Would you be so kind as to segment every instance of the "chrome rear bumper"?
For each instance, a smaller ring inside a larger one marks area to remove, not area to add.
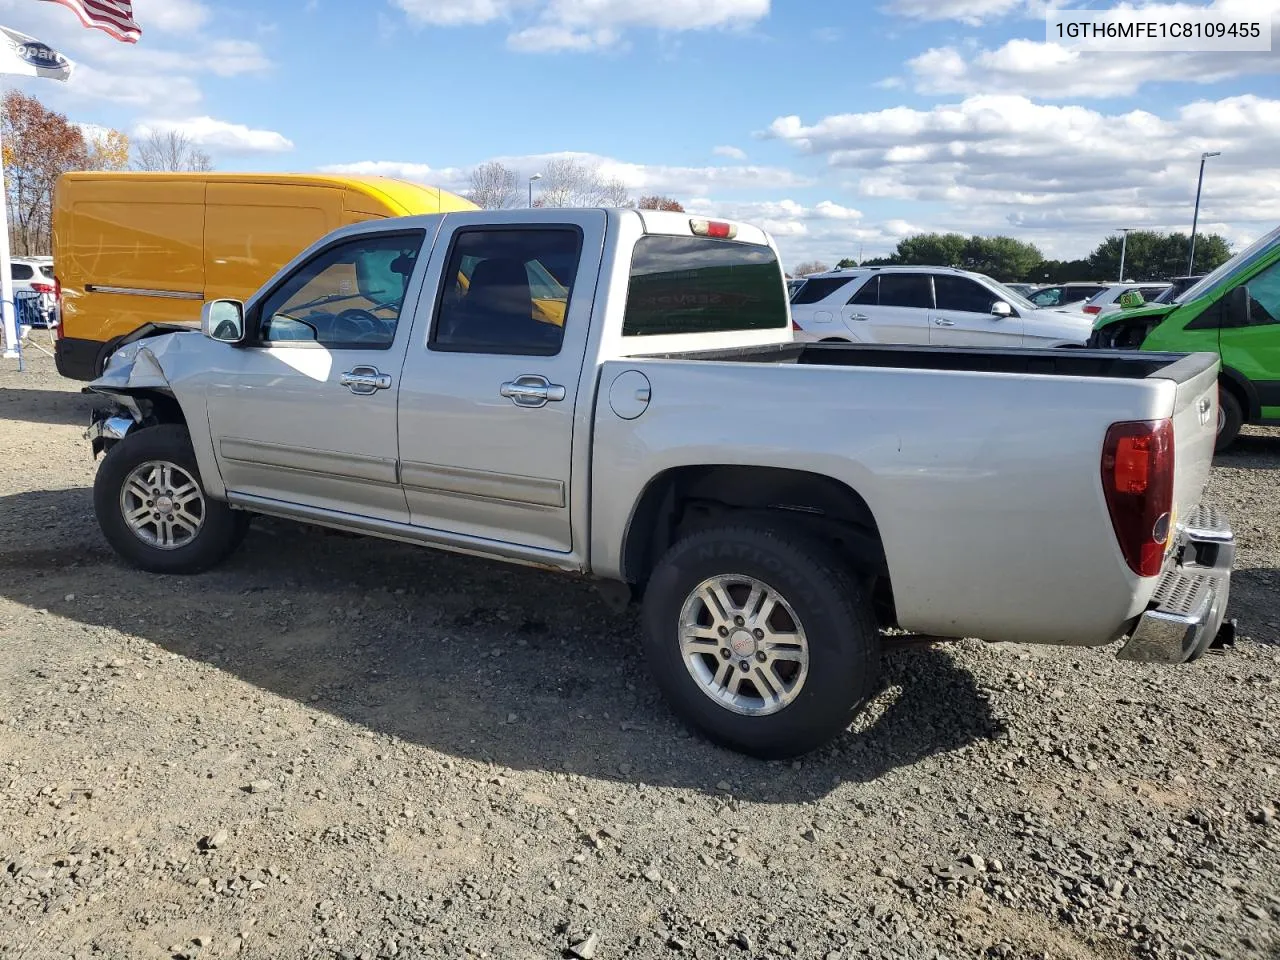
[[[1230,590],[1230,576],[1235,553],[1234,537],[1226,518],[1210,507],[1202,506],[1179,525],[1176,544],[1147,611],[1141,615],[1128,640],[1116,655],[1121,659],[1146,662],[1181,663],[1202,653],[1211,645],[1223,626]]]

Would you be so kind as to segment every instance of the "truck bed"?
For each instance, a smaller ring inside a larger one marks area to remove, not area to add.
[[[647,355],[644,359],[701,360],[724,362],[834,366],[1130,379],[1142,379],[1155,376],[1182,382],[1212,365],[1212,356],[1111,350],[1008,348],[1004,349],[829,343],[794,343],[732,349]]]

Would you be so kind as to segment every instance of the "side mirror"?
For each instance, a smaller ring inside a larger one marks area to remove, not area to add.
[[[201,319],[201,331],[207,337],[216,341],[233,344],[242,342],[245,337],[245,323],[244,306],[241,301],[228,299],[208,301],[203,305]]]
[[[1224,299],[1224,307],[1223,326],[1242,327],[1251,325],[1251,298],[1248,287],[1244,285],[1239,285],[1231,290]]]
[[[997,300],[991,306],[991,311],[992,316],[998,319],[1011,317],[1013,314],[1013,308],[1007,301]]]

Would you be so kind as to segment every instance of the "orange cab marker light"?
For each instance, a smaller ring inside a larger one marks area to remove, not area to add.
[[[737,234],[737,226],[727,222],[698,219],[691,219],[689,224],[694,235],[720,239],[733,240]]]

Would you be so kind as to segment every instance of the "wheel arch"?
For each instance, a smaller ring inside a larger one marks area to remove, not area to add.
[[[1261,402],[1256,389],[1250,380],[1237,370],[1224,364],[1221,368],[1219,378],[1220,383],[1233,392],[1241,405],[1246,423],[1260,419],[1261,415]]]

